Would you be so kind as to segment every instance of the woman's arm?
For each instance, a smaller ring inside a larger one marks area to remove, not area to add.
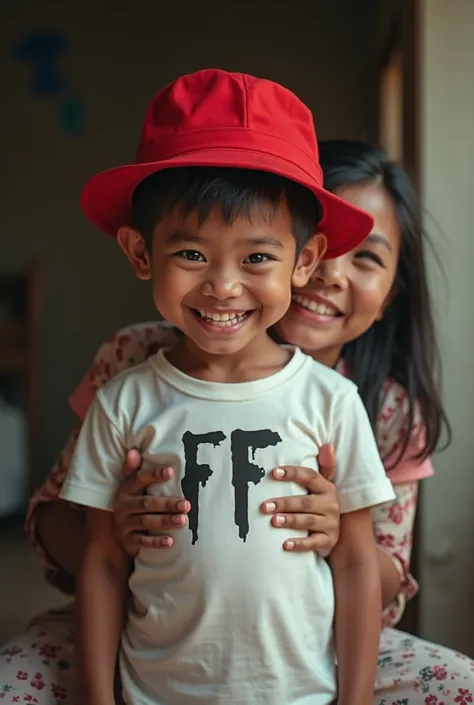
[[[383,618],[384,626],[394,626],[402,617],[406,603],[410,599],[417,593],[418,586],[410,571],[410,562],[413,537],[413,529],[416,512],[418,496],[418,481],[393,485],[395,496],[393,501],[372,510],[373,529],[379,550],[379,565],[381,569],[382,585],[384,600],[384,613]],[[394,573],[398,573],[398,581]]]
[[[27,529],[31,540],[43,561],[46,576],[50,583],[67,593],[74,593],[75,581],[82,558],[85,542],[85,513],[79,506],[59,501],[59,495],[76,445],[79,428],[70,437],[45,485],[35,495],[31,501],[27,521]],[[123,473],[128,479],[121,485],[117,494],[114,513],[117,536],[129,555],[134,556],[141,547],[170,548],[174,541],[172,533],[162,536],[152,536],[149,532],[173,532],[185,526],[190,504],[182,498],[152,497],[146,494],[146,488],[151,484],[171,479],[173,470],[169,468],[157,471],[149,470],[139,470],[141,459],[137,451],[130,451],[126,456]],[[307,539],[296,539],[292,550],[320,551],[328,555],[337,541],[339,529],[339,509],[334,485],[324,478],[324,474],[331,476],[332,470],[323,468],[320,475],[311,470],[302,468],[297,474],[297,480],[313,493],[303,498],[290,498],[283,504],[281,499],[276,500],[275,509],[268,509],[268,502],[261,508],[265,513],[272,514],[272,523],[279,528],[278,517],[284,516],[289,525],[295,528],[306,528],[312,532]]]
[[[50,584],[67,594],[73,593],[75,588],[75,575],[82,556],[83,540],[85,524],[83,507],[59,502],[59,495],[76,445],[80,427],[80,425],[69,437],[57,460],[43,486],[36,491],[30,500],[25,525],[27,535],[41,561],[46,579]],[[61,509],[57,509],[61,503]]]
[[[399,593],[401,588],[401,577],[395,565],[393,558],[383,550],[377,546],[377,557],[381,583],[381,596],[383,609],[385,609],[395,600]]]
[[[77,705],[114,705],[114,682],[115,668],[121,633],[125,618],[128,579],[132,563],[115,537],[113,518],[110,513],[100,510],[89,510],[83,560],[79,574],[77,596],[77,620],[76,651],[78,668],[77,689]]]
[[[340,532],[340,540],[331,555],[330,562],[333,574],[336,604],[335,617],[335,636],[338,661],[338,705],[365,705],[372,702],[381,627],[381,588],[376,546],[372,530],[370,510],[364,509],[345,514],[341,517]]]
[[[57,501],[39,504],[36,513],[36,538],[44,553],[47,557],[47,565],[66,575],[63,579],[73,586],[74,579],[78,574],[83,555],[86,542],[85,512],[79,510],[69,503]]]

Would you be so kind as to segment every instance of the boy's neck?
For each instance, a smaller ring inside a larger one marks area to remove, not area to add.
[[[285,366],[291,357],[291,352],[275,343],[265,332],[255,338],[243,348],[235,353],[218,355],[208,353],[200,348],[189,338],[183,335],[173,348],[167,352],[166,356],[170,363],[186,374],[207,381],[223,383],[239,383],[251,381],[267,377],[277,372]]]

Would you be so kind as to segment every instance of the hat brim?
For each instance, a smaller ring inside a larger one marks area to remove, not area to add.
[[[290,161],[255,151],[236,149],[205,149],[195,151],[157,162],[139,163],[114,168],[95,175],[86,184],[81,195],[81,206],[87,218],[108,235],[116,237],[119,228],[130,223],[132,198],[134,190],[144,179],[152,174],[167,168],[193,166],[229,167],[258,170],[276,174],[305,186],[315,194],[321,204],[323,211],[323,217],[317,230],[327,236],[328,246],[325,259],[335,258],[353,249],[368,236],[373,226],[373,217],[344,201],[320,186],[311,175]]]

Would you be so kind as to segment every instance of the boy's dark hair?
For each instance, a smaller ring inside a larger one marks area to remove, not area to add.
[[[375,322],[365,334],[344,346],[342,355],[347,365],[349,374],[357,385],[374,429],[382,406],[384,383],[390,377],[405,389],[408,399],[408,420],[405,437],[396,462],[403,456],[414,430],[416,404],[425,427],[424,445],[417,457],[424,459],[433,453],[437,446],[444,426],[449,444],[451,437],[451,429],[441,401],[439,382],[440,361],[428,287],[425,259],[425,242],[427,238],[423,230],[419,200],[412,184],[401,166],[389,160],[382,150],[361,142],[345,140],[334,140],[320,143],[320,159],[324,174],[324,186],[332,192],[343,186],[376,182],[382,184],[394,203],[401,236],[401,242],[398,267],[394,284],[394,295],[381,320]]]
[[[286,199],[291,217],[298,253],[316,232],[318,224],[322,216],[322,209],[316,196],[305,187],[275,174],[261,171],[220,167],[179,167],[160,171],[146,178],[135,190],[132,201],[132,226],[140,232],[150,250],[151,248],[154,228],[161,218],[178,208],[184,217],[197,210],[200,226],[204,223],[215,206],[220,207],[224,224],[229,226],[240,216],[250,217],[255,206],[270,218],[282,199]]]

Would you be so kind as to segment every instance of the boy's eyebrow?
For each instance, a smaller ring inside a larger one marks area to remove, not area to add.
[[[172,244],[187,244],[185,243],[201,244],[205,243],[206,239],[194,234],[189,233],[182,231],[178,231],[169,237],[168,242]],[[258,246],[269,246],[282,249],[283,245],[276,237],[269,235],[256,238],[245,238],[241,241]]]
[[[205,239],[196,235],[189,233],[181,231],[177,231],[169,238],[168,242],[174,244],[192,243],[197,244],[201,244],[205,242]]]
[[[245,240],[254,245],[271,246],[279,249],[283,249],[283,245],[276,237],[269,235],[265,236],[258,238],[249,238]]]
[[[366,241],[375,244],[380,244],[384,246],[392,253],[392,247],[390,243],[386,237],[380,234],[376,233],[372,233],[367,236]]]

